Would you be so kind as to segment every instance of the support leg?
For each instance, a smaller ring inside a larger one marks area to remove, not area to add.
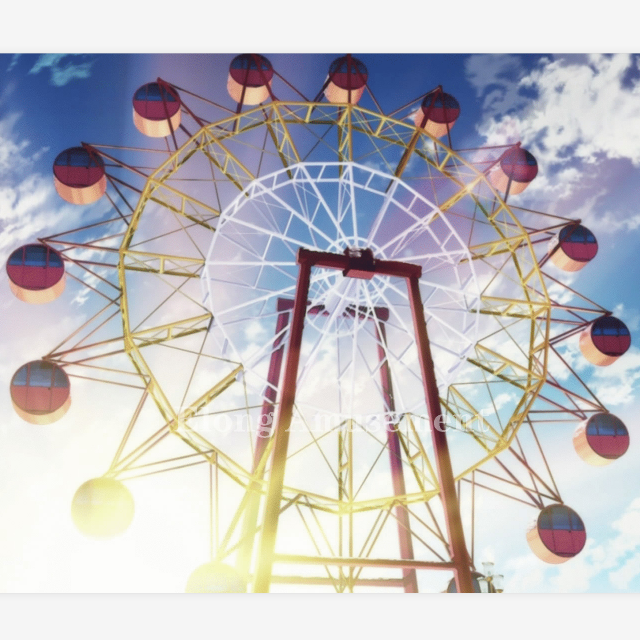
[[[264,516],[259,548],[259,553],[253,592],[268,592],[270,587],[275,546],[282,495],[289,438],[289,431],[293,414],[293,408],[296,395],[297,376],[310,280],[311,262],[298,254],[298,261],[300,265],[286,359],[278,417],[273,437],[274,443]]]
[[[410,301],[427,406],[429,413],[430,424],[440,486],[440,493],[443,505],[448,536],[454,568],[454,574],[458,593],[472,593],[473,589],[469,559],[464,539],[464,535],[445,429],[442,423],[440,402],[435,373],[419,286],[419,278],[415,276],[407,277]]]
[[[402,452],[397,429],[390,416],[395,415],[395,404],[389,363],[385,353],[386,337],[386,331],[384,321],[378,312],[378,321],[376,321],[376,336],[378,344],[378,354],[381,364],[380,371],[384,405],[387,418],[387,439],[389,450],[393,489],[396,496],[406,495],[406,489],[402,464]],[[401,558],[413,560],[414,556],[410,527],[409,515],[406,509],[402,505],[398,505],[395,510],[398,523],[398,533]],[[418,593],[416,570],[412,568],[403,568],[403,580],[405,593]]]

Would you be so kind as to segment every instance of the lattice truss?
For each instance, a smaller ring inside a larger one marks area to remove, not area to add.
[[[67,274],[88,291],[95,314],[43,357],[63,367],[71,378],[88,378],[131,405],[132,416],[106,476],[124,480],[201,465],[211,468],[213,557],[252,570],[251,548],[262,519],[247,523],[248,508],[263,491],[270,474],[270,439],[259,437],[267,403],[277,413],[278,386],[268,372],[276,353],[284,348],[297,272],[295,253],[300,246],[335,252],[371,245],[380,258],[417,262],[423,266],[421,285],[458,491],[490,490],[537,507],[562,500],[537,437],[541,424],[575,423],[605,409],[563,357],[563,342],[609,311],[572,290],[546,262],[548,243],[570,219],[515,206],[486,179],[506,147],[454,150],[449,135],[438,140],[415,126],[411,117],[423,97],[386,116],[368,91],[359,106],[311,102],[277,75],[269,101],[236,113],[173,84],[182,99],[182,123],[170,136],[142,149],[90,143],[106,165],[111,214],[91,224],[40,239],[65,257]],[[384,277],[348,282],[337,273],[317,268],[313,276],[282,503],[273,583],[325,585],[344,592],[363,585],[403,586],[408,571],[398,569],[398,527],[409,530],[416,568],[451,559],[442,523],[442,509],[404,284]],[[402,460],[404,493],[394,492],[390,477],[390,454]],[[463,515],[473,556],[474,519]],[[397,435],[398,451],[390,449],[389,424]]]

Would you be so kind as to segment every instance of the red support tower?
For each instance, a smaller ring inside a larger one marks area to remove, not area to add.
[[[420,266],[401,262],[375,260],[370,250],[346,251],[344,255],[312,251],[302,248],[298,251],[297,262],[300,266],[293,308],[278,416],[275,425],[273,451],[254,584],[254,592],[268,592],[270,587],[279,515],[281,504],[290,429],[296,395],[297,378],[312,267],[318,267],[341,270],[344,276],[367,279],[380,275],[405,278],[407,282],[427,406],[450,548],[453,563],[446,563],[446,568],[453,568],[458,593],[473,593],[473,588],[469,558],[466,548],[446,435],[442,425],[439,397],[418,281],[422,271]],[[394,492],[404,491],[399,444],[396,431],[388,427],[388,440],[390,446]],[[400,537],[405,590],[417,589],[417,582],[411,577],[412,553],[409,534],[406,538]],[[385,403],[391,407],[392,391],[389,377],[386,381]],[[383,389],[388,371],[382,368]]]

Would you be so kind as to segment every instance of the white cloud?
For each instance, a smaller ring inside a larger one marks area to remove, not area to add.
[[[23,139],[18,139],[14,132],[15,127],[21,116],[21,113],[10,113],[0,120],[0,176],[6,178],[8,174],[13,174],[29,167],[33,163],[33,158],[26,152],[30,144],[29,140]],[[0,208],[0,216],[2,216],[3,208]]]
[[[541,94],[528,116],[526,136],[533,140],[539,131],[545,131],[538,146],[548,149],[547,158],[552,161],[566,162],[572,157],[581,158],[588,162],[595,162],[601,153],[611,158],[630,158],[635,165],[640,165],[640,133],[634,125],[640,115],[640,86],[636,85],[631,89],[623,88],[622,81],[626,71],[632,64],[631,55],[620,54],[612,56],[598,55],[591,56],[589,64],[566,63],[562,60],[556,60],[532,72],[520,81],[523,86],[536,88]]]
[[[250,341],[255,341],[260,340],[265,338],[267,333],[262,323],[261,324],[258,320],[254,320],[248,324],[244,331],[246,339]]]
[[[3,254],[22,240],[30,238],[41,229],[46,215],[42,218],[37,215],[54,192],[52,180],[46,181],[42,175],[30,172],[34,164],[34,160],[40,152],[29,153],[30,142],[17,136],[14,130],[21,114],[12,113],[0,120],[0,177],[2,181],[0,188],[0,254]]]
[[[17,53],[13,55],[9,65],[6,70],[8,72],[12,70],[17,64],[21,54]]]
[[[623,564],[621,568],[616,571],[610,572],[609,579],[612,585],[618,589],[623,590],[627,589],[630,581],[637,576],[640,575],[640,554],[637,554]]]
[[[78,63],[68,61],[64,63],[64,59],[76,54],[42,54],[29,71],[30,74],[36,74],[45,69],[50,69],[50,83],[56,86],[60,87],[75,79],[84,79],[90,77],[92,68],[95,60]]]
[[[604,216],[598,211],[597,202],[608,193],[606,188],[600,188],[594,193],[582,198],[579,204],[571,208],[571,211],[561,212],[561,215],[571,215],[572,218],[580,219],[585,226],[593,232],[598,234],[605,232],[611,233],[612,229],[611,224],[612,220],[605,221]]]
[[[483,98],[484,118],[478,127],[487,145],[503,145],[519,141],[535,155],[541,170],[523,198],[542,193],[555,199],[567,198],[577,192],[584,192],[593,187],[594,180],[602,180],[601,166],[604,161],[623,158],[640,167],[640,131],[636,125],[640,114],[640,83],[622,83],[634,59],[628,54],[541,58],[535,67],[527,73],[520,57],[508,55],[488,56],[471,56],[466,65],[467,79]],[[593,210],[594,219],[600,219],[600,226],[611,232],[619,228],[634,229],[640,226],[640,217],[622,220],[622,214],[603,213]],[[563,215],[570,214],[566,206]]]
[[[596,162],[601,154],[610,158],[630,158],[635,165],[640,165],[640,133],[634,125],[640,115],[640,86],[636,84],[631,88],[624,88],[621,82],[633,59],[627,53],[612,56],[601,55],[591,56],[589,63],[567,62],[561,58],[554,60],[542,59],[537,67],[527,75],[517,74],[515,56],[496,56],[493,64],[487,64],[488,70],[484,76],[472,75],[469,79],[479,92],[492,91],[495,83],[505,92],[527,88],[538,95],[535,99],[513,100],[506,105],[485,102],[485,114],[492,116],[480,126],[480,130],[487,138],[489,143],[504,144],[519,141],[535,148],[537,158],[547,164],[566,164],[574,158],[579,158],[587,162]],[[514,106],[518,107],[517,112],[507,116]],[[467,72],[475,64],[471,61],[467,66]]]
[[[516,81],[522,76],[522,68],[519,56],[508,54],[486,56],[482,55],[471,56],[466,60],[465,67],[467,78],[480,97],[484,96],[483,108],[486,112],[495,113],[505,113],[516,107],[523,107],[526,101],[520,94],[518,85]]]
[[[505,563],[503,570],[505,577],[505,591],[509,593],[534,593],[543,591],[543,585],[547,568],[542,562],[531,553],[529,554],[512,558]]]
[[[640,327],[640,312],[636,309],[627,309],[623,303],[618,303],[613,310],[613,315],[623,321],[631,331],[637,331]]]
[[[558,574],[549,580],[553,591],[563,593],[583,593],[589,590],[590,583],[592,578],[599,573],[598,566],[588,562],[589,554],[593,553],[593,545],[591,540],[580,555],[565,564],[560,566]]]
[[[63,223],[67,224],[72,223],[79,218],[80,212],[73,211],[72,205],[50,206],[57,196],[53,187],[52,180],[46,178],[40,174],[32,174],[22,179],[14,186],[0,187],[0,226],[2,230],[0,234],[0,260],[4,261],[10,251],[24,243],[35,239],[46,230],[50,230]]]
[[[611,234],[620,231],[634,231],[640,227],[640,214],[636,214],[620,220],[620,214],[608,210],[603,213],[598,212],[597,215],[590,215],[585,221],[589,229],[598,231],[599,234],[604,233]]]
[[[636,397],[636,384],[640,379],[640,350],[632,346],[628,352],[609,367],[597,367],[593,373],[590,386],[602,402],[606,405],[615,405],[630,404]]]
[[[568,305],[573,300],[575,295],[569,287],[572,287],[577,277],[577,273],[555,273],[554,275],[559,282],[551,282],[547,287],[547,292],[550,298],[556,303],[560,305]]]
[[[493,402],[487,404],[480,412],[484,418],[488,418],[497,412],[499,413],[502,408],[508,405],[515,405],[515,404],[519,398],[516,394],[503,392],[497,395],[493,400]]]

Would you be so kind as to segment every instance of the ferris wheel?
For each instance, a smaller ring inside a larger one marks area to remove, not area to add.
[[[562,499],[538,436],[539,424],[573,424],[575,452],[589,465],[604,466],[626,453],[629,431],[594,395],[562,354],[562,343],[578,334],[581,353],[592,365],[609,366],[630,349],[630,330],[610,312],[561,283],[559,273],[580,270],[597,256],[597,238],[578,221],[517,206],[518,197],[538,175],[537,161],[521,144],[460,150],[453,145],[453,129],[462,109],[440,85],[391,113],[384,113],[368,86],[369,69],[351,54],[334,60],[313,99],[303,95],[260,54],[242,54],[231,60],[227,82],[232,109],[161,77],[140,87],[133,96],[133,125],[152,140],[148,149],[86,142],[58,154],[53,167],[55,189],[64,200],[80,206],[108,198],[113,214],[16,249],[6,263],[11,290],[21,300],[38,305],[58,298],[70,279],[96,299],[96,314],[41,358],[19,367],[10,383],[13,406],[22,419],[38,425],[61,420],[70,406],[73,377],[90,377],[115,393],[113,384],[136,389],[137,399],[110,468],[79,487],[72,504],[73,521],[84,535],[107,538],[122,533],[134,520],[133,478],[206,465],[211,499],[211,557],[190,575],[187,592],[269,591],[273,585],[308,585],[342,592],[379,586],[417,593],[421,571],[441,570],[449,591],[481,591],[474,550],[476,492],[488,491],[532,506],[533,523],[522,534],[541,561],[558,564],[576,556],[586,544],[586,524]],[[130,444],[137,429],[146,435],[136,447]],[[471,515],[461,510],[463,486]]]

